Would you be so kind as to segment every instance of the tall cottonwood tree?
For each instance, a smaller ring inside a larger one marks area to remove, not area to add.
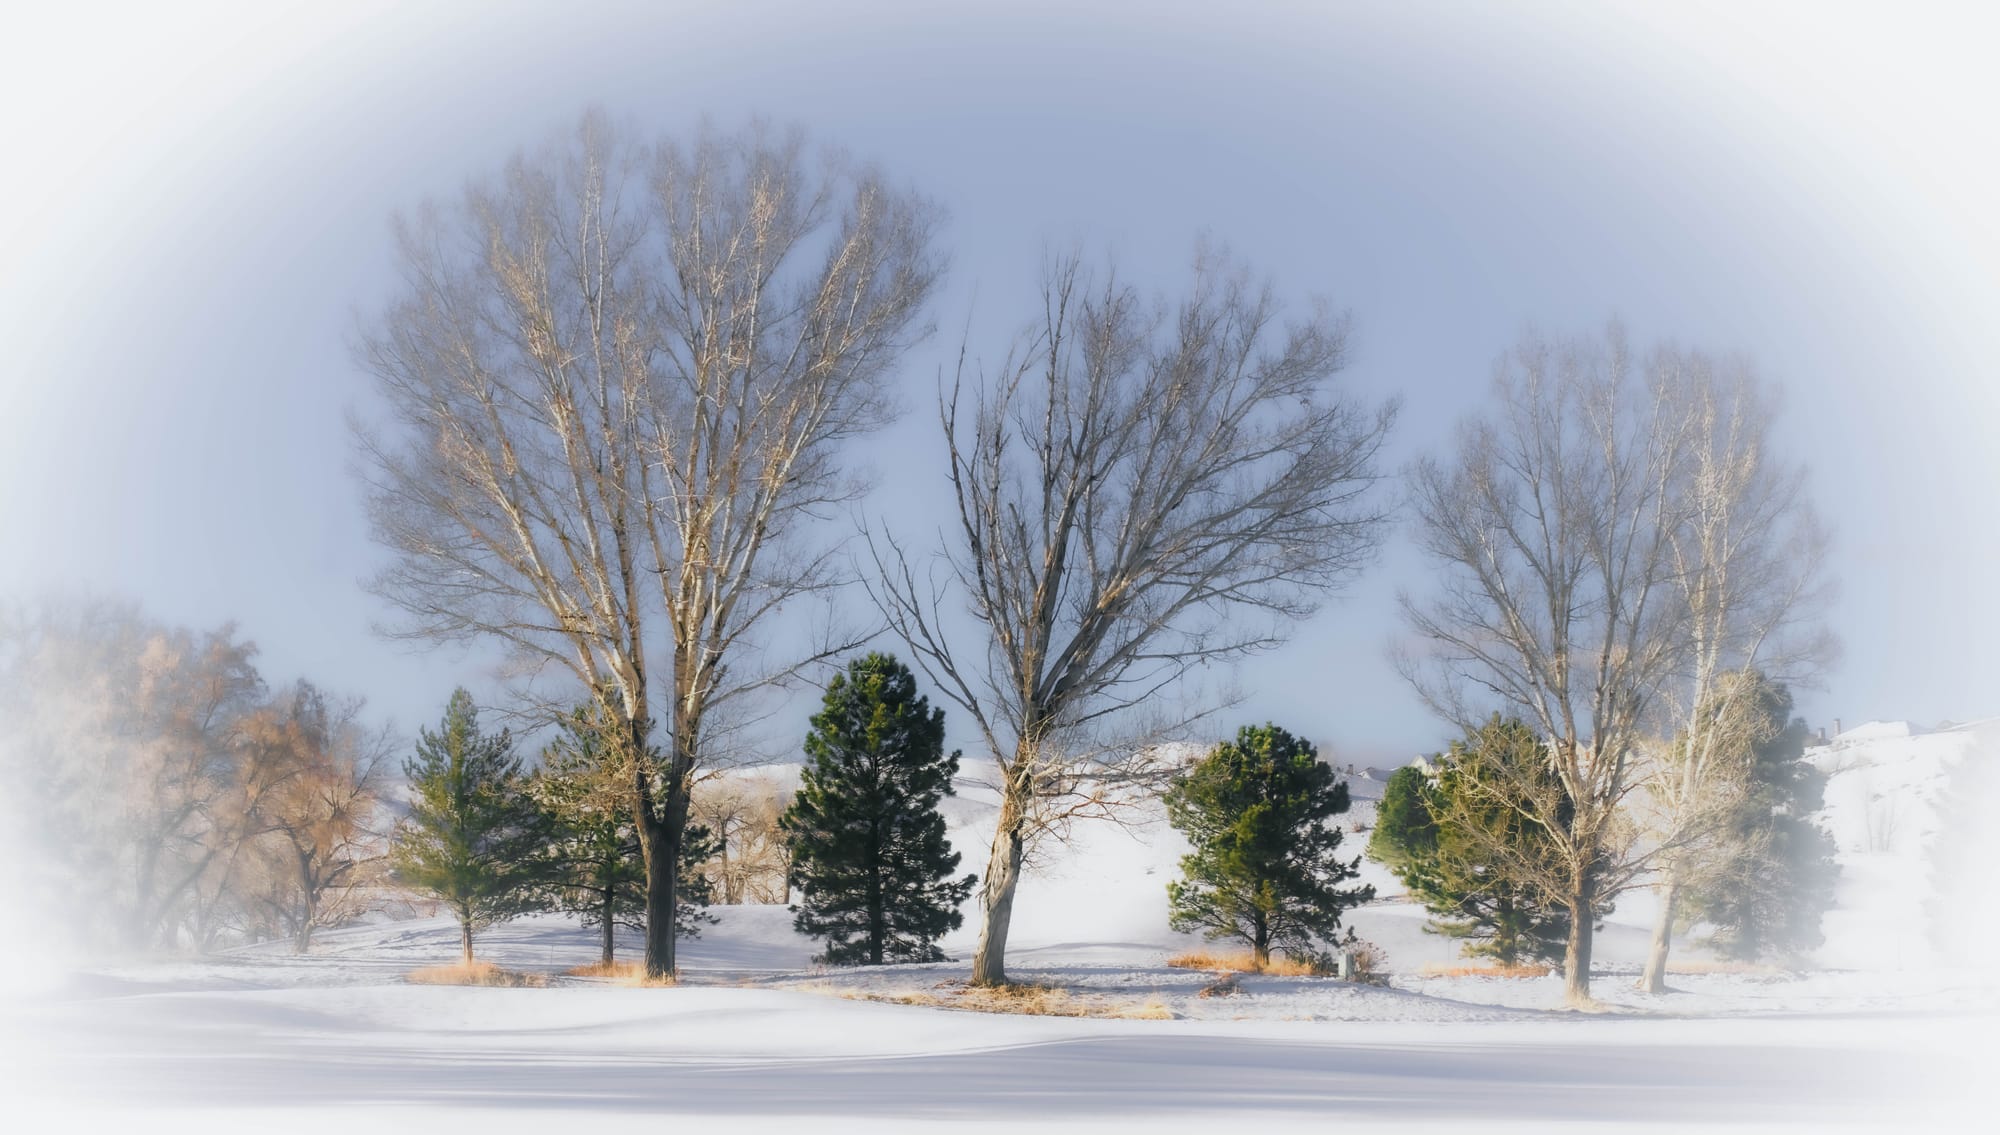
[[[1782,682],[1811,679],[1836,648],[1818,621],[1827,592],[1824,575],[1829,539],[1806,492],[1804,470],[1779,458],[1772,434],[1776,407],[1761,391],[1747,364],[1712,359],[1699,352],[1660,352],[1651,363],[1671,389],[1692,437],[1677,489],[1681,499],[1680,520],[1667,531],[1673,558],[1672,590],[1685,616],[1681,671],[1659,691],[1667,740],[1652,745],[1640,815],[1654,843],[1657,910],[1653,940],[1640,985],[1651,993],[1665,992],[1665,971],[1683,891],[1731,857],[1729,846],[1743,800],[1756,791],[1756,749],[1770,726],[1764,692],[1773,675]]]
[[[1194,668],[1275,644],[1289,624],[1314,610],[1319,596],[1357,571],[1377,547],[1383,513],[1370,499],[1375,457],[1395,407],[1371,407],[1330,387],[1345,358],[1345,322],[1321,306],[1287,324],[1274,293],[1224,256],[1203,251],[1185,295],[1171,307],[1149,303],[1109,273],[1096,282],[1075,256],[1054,263],[1045,274],[1039,323],[988,381],[954,383],[940,406],[958,529],[941,551],[945,578],[934,578],[890,538],[877,544],[878,603],[943,694],[965,710],[995,763],[1000,812],[980,895],[984,918],[972,976],[979,985],[1005,983],[1005,947],[1022,864],[1033,842],[1077,817],[1105,812],[1122,787],[1160,783],[1134,711]],[[948,600],[969,607],[970,629],[945,608]]]
[[[693,775],[731,711],[802,661],[757,653],[780,607],[839,582],[830,548],[810,543],[820,515],[857,490],[838,465],[843,443],[887,419],[887,384],[904,349],[926,330],[920,314],[942,267],[932,244],[934,208],[865,167],[809,151],[798,133],[703,131],[692,144],[631,142],[594,113],[570,137],[510,161],[500,176],[396,226],[404,284],[360,350],[390,413],[386,429],[362,431],[373,531],[397,556],[377,588],[409,616],[406,633],[437,639],[491,639],[569,675],[624,726],[623,748],[647,872],[646,969],[657,977],[673,972],[676,882]]]
[[[1568,906],[1570,935],[1563,957],[1568,1000],[1588,1003],[1593,921],[1589,913],[1653,867],[1663,852],[1689,839],[1687,827],[1643,843],[1628,799],[1648,781],[1648,742],[1671,735],[1675,707],[1699,661],[1704,626],[1739,643],[1754,619],[1746,606],[1707,596],[1698,535],[1727,489],[1712,482],[1716,468],[1743,462],[1756,437],[1720,429],[1712,409],[1721,397],[1713,369],[1666,348],[1638,361],[1615,326],[1602,340],[1548,341],[1529,335],[1499,366],[1492,410],[1463,424],[1452,457],[1417,462],[1408,477],[1419,542],[1443,571],[1436,594],[1424,600],[1404,597],[1405,616],[1422,647],[1406,660],[1406,673],[1439,714],[1470,731],[1496,706],[1518,714],[1543,736],[1561,792],[1538,791],[1526,773],[1493,794],[1551,835],[1550,858],[1523,866],[1525,881]],[[1795,499],[1767,518],[1775,526],[1799,506]],[[1741,647],[1718,648],[1720,658],[1741,657]]]

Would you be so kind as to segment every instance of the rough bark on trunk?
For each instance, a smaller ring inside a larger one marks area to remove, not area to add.
[[[468,967],[474,962],[472,923],[469,912],[461,911],[460,917],[462,960]]]
[[[1255,923],[1253,937],[1253,966],[1257,971],[1262,972],[1268,969],[1270,964],[1270,951],[1268,926],[1260,917]]]
[[[1006,985],[1005,951],[1013,904],[1025,850],[1026,802],[1010,787],[1003,803],[981,892],[984,920],[973,964],[971,982],[978,986]]]
[[[1660,891],[1659,910],[1653,933],[1649,955],[1642,978],[1641,986],[1647,993],[1660,994],[1668,991],[1665,975],[1678,899],[1679,883],[1670,868]]]

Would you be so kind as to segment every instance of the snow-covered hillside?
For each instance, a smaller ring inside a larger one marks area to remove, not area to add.
[[[1929,907],[1940,874],[1936,860],[1946,801],[1973,778],[1961,776],[1970,761],[2000,761],[2000,719],[1985,720],[1922,731],[1904,722],[1872,722],[1846,731],[1807,751],[1806,759],[1828,776],[1820,822],[1837,842],[1842,873],[1835,906],[1822,925],[1828,940],[1817,959],[1828,966],[1873,969],[1925,968],[1940,959]],[[1990,904],[1984,904],[1989,942],[1995,930]],[[1988,835],[1984,841],[1989,850],[2000,851]]]

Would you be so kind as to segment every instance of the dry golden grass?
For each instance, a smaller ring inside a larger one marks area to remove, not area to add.
[[[1429,964],[1423,967],[1422,974],[1429,977],[1460,977],[1475,976],[1509,978],[1537,978],[1546,976],[1553,972],[1550,966],[1539,964],[1506,965],[1495,963],[1486,965],[1456,966]]]
[[[601,961],[573,967],[562,972],[565,976],[610,979],[623,986],[655,988],[670,987],[679,984],[675,978],[651,979],[646,977],[643,962],[630,960],[607,963]]]
[[[419,968],[404,975],[405,981],[412,984],[475,986],[515,988],[528,987],[546,987],[549,983],[547,975],[506,970],[490,962],[477,961]]]
[[[1156,994],[1136,1005],[1126,1005],[1115,1008],[1109,1015],[1116,1019],[1139,1020],[1174,1020],[1174,1015],[1162,997]]]
[[[1265,975],[1285,977],[1326,976],[1328,971],[1316,958],[1294,958],[1287,955],[1274,955],[1268,964],[1260,969],[1255,963],[1253,955],[1247,952],[1233,953],[1221,953],[1209,951],[1195,951],[1168,958],[1165,964],[1173,968],[1196,969],[1227,973],[1260,973]]]

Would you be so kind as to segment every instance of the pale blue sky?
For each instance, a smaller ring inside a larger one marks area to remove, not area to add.
[[[369,634],[383,610],[356,585],[377,563],[349,476],[343,413],[370,398],[344,344],[390,285],[389,214],[458,187],[596,104],[651,130],[765,114],[871,159],[946,205],[953,272],[934,315],[947,331],[909,361],[910,416],[873,460],[896,491],[870,503],[906,530],[926,525],[939,460],[928,409],[936,370],[970,317],[975,348],[997,356],[1028,303],[1045,243],[1111,249],[1132,278],[1173,286],[1200,232],[1222,238],[1294,297],[1324,294],[1355,314],[1353,388],[1407,399],[1393,461],[1436,446],[1483,392],[1493,358],[1529,323],[1562,332],[1622,318],[1638,336],[1748,354],[1786,393],[1785,443],[1812,466],[1816,497],[1836,526],[1843,664],[1801,704],[1811,719],[1964,718],[2000,712],[1993,505],[2000,260],[1990,19],[1971,7],[1439,5],[716,5],[557,4],[88,7],[13,18],[0,76],[6,144],[0,297],[0,597],[58,589],[134,597],[161,617],[204,626],[235,617],[263,647],[266,672],[363,694],[406,729],[434,717],[453,684],[491,689],[472,659],[410,654]],[[1436,747],[1443,738],[1384,660],[1398,585],[1423,586],[1425,567],[1397,542],[1366,579],[1242,674],[1243,718],[1274,718],[1368,760]]]

